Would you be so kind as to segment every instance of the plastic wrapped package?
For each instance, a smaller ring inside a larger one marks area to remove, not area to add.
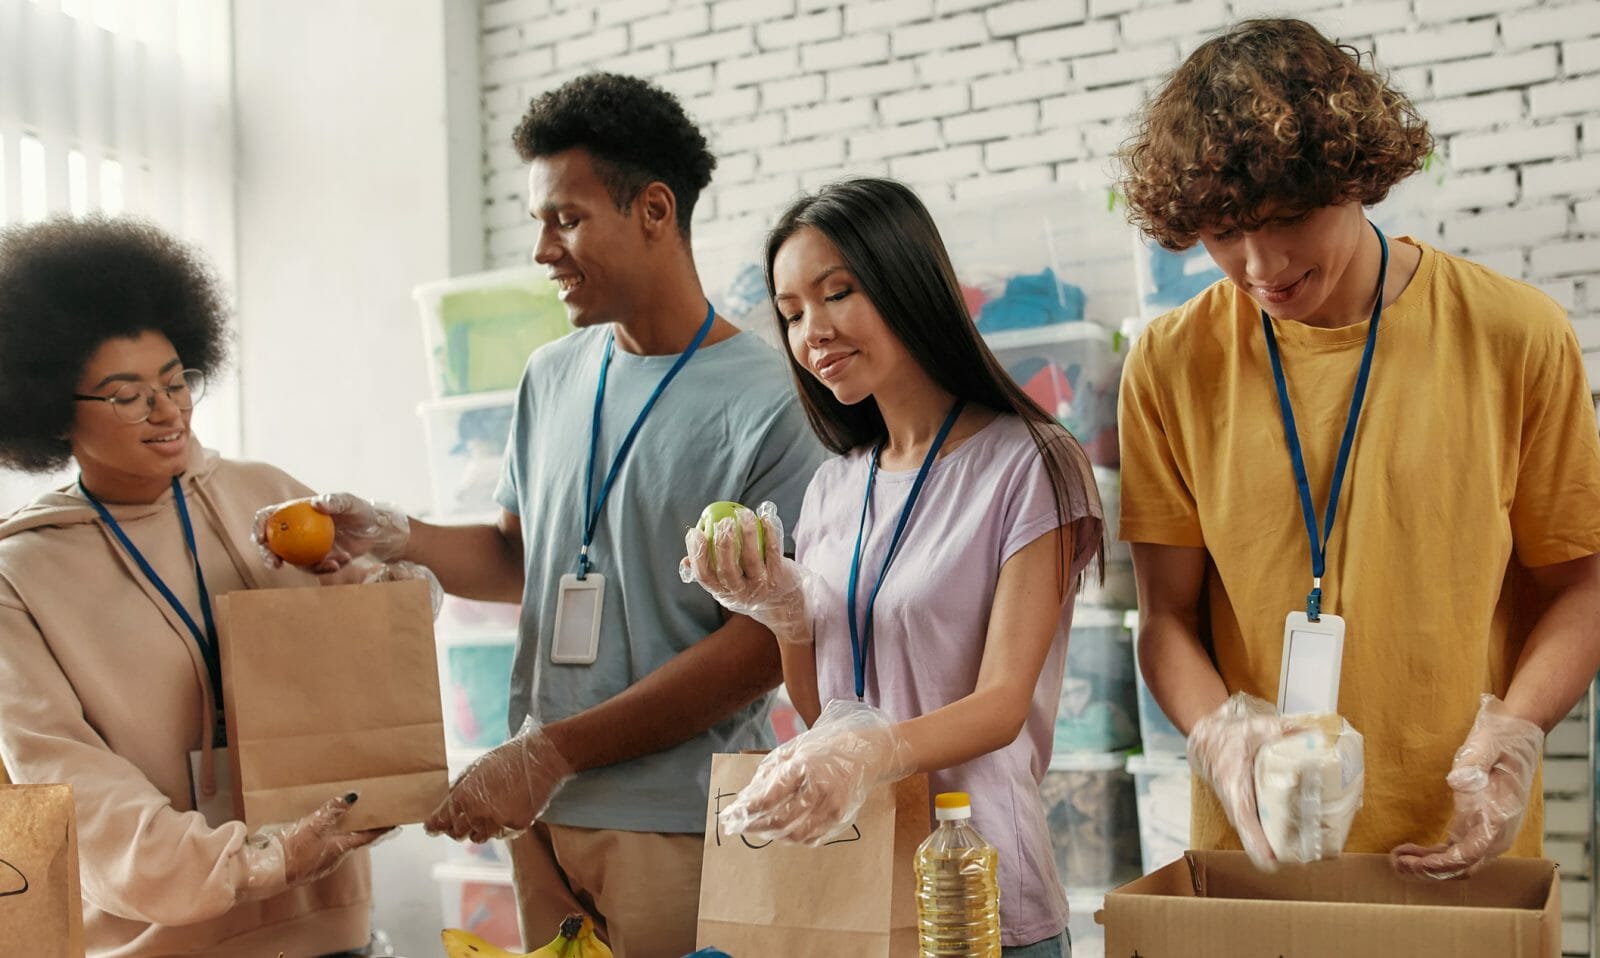
[[[1256,755],[1254,770],[1258,814],[1269,844],[1279,862],[1311,862],[1339,856],[1356,814],[1362,804],[1364,785],[1363,741],[1361,735],[1339,716],[1316,716],[1316,728],[1265,744]]]
[[[1126,757],[1123,753],[1081,753],[1055,756],[1039,788],[1045,807],[1058,872],[1066,888],[1099,891],[1120,885],[1139,874],[1140,859],[1139,838],[1133,780],[1125,769]]]
[[[1076,609],[1068,643],[1067,658],[1054,734],[1055,752],[1103,752],[1131,747],[1138,743],[1137,700],[1131,637],[1121,612],[1091,608]]]
[[[447,747],[454,749],[486,749],[501,744],[508,736],[509,686],[516,639],[515,632],[468,637],[441,637],[439,643],[441,691]]]
[[[435,516],[468,516],[481,519],[500,514],[501,508],[493,497],[503,469],[503,456],[510,432],[515,392],[498,392],[479,396],[461,397],[423,403],[419,407],[425,430],[433,492],[433,512]]]
[[[1182,757],[1164,757],[1146,754],[1129,756],[1127,768],[1135,780],[1142,871],[1147,874],[1181,857],[1190,846],[1191,800],[1192,776],[1186,759]]]
[[[432,387],[436,398],[511,389],[517,385],[529,355],[537,348],[566,334],[571,328],[555,286],[542,267],[520,267],[463,276],[419,285],[412,292],[421,312],[425,345],[433,374]]]
[[[517,952],[524,950],[519,925],[519,912],[509,866],[499,867],[449,862],[433,865],[432,876],[439,889],[443,927],[466,930],[497,946]]]

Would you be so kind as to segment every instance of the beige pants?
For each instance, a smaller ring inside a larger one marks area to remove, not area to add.
[[[592,915],[598,932],[620,958],[680,958],[694,951],[704,836],[590,829],[536,823],[532,830],[509,843],[525,943],[530,950],[541,947],[555,936],[561,919],[574,911]]]

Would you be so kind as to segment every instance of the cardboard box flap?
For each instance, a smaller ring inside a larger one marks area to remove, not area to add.
[[[1394,873],[1386,856],[1350,854],[1333,861],[1286,867],[1273,874],[1258,873],[1241,851],[1199,851],[1109,893],[1095,920],[1106,927],[1107,956],[1234,958],[1245,954],[1304,958],[1345,958],[1350,955],[1377,956],[1451,955],[1455,958],[1557,958],[1560,954],[1559,881],[1554,863],[1543,860],[1499,860],[1471,879],[1449,883],[1405,878]]]
[[[1541,910],[1546,906],[1555,877],[1555,866],[1549,861],[1530,859],[1499,859],[1468,881],[1429,881],[1409,879],[1396,875],[1386,854],[1347,854],[1331,860],[1305,864],[1285,864],[1272,874],[1258,871],[1244,855],[1235,852],[1189,851],[1184,855],[1197,897],[1214,898],[1444,907],[1501,908]]]

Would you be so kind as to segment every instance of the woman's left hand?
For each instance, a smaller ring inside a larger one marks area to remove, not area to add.
[[[883,711],[858,703],[835,699],[826,707],[813,727],[764,757],[751,781],[718,817],[725,831],[759,841],[776,840],[817,847],[835,839],[851,824],[872,788],[904,778],[917,769],[910,745]]]

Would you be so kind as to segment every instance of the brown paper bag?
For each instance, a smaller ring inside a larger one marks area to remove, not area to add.
[[[732,955],[768,958],[916,958],[918,953],[914,866],[915,850],[930,832],[927,776],[917,775],[871,792],[850,830],[840,840],[820,848],[754,842],[722,832],[715,817],[753,777],[761,754],[719,754],[713,755],[696,947],[716,947]]]
[[[75,815],[69,785],[58,784],[0,786],[0,937],[5,953],[53,958],[81,958],[85,952]]]
[[[238,591],[216,599],[236,814],[252,828],[296,820],[336,795],[359,791],[361,797],[344,821],[346,829],[354,830],[419,822],[447,795],[448,785],[441,704],[429,587],[422,581]]]

